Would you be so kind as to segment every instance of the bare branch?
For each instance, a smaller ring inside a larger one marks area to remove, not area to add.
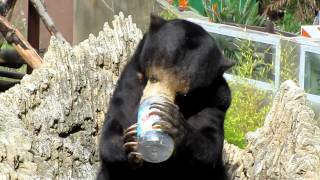
[[[14,7],[16,3],[16,0],[2,0],[4,1],[0,1],[0,15],[2,15],[2,16],[7,18],[10,21]],[[3,38],[1,34],[0,35],[0,48],[4,42],[4,36]]]
[[[39,0],[30,0],[30,1],[37,11],[41,19],[50,33],[50,34],[55,36],[59,39],[63,41],[66,41],[62,34],[58,31],[52,19],[48,13],[42,2]]]
[[[24,38],[22,34],[16,29],[14,29],[8,21],[2,16],[0,16],[0,31],[7,41],[9,43],[13,45],[13,46],[19,54],[26,62],[29,65],[34,69],[40,67],[42,63],[42,59],[32,47]]]

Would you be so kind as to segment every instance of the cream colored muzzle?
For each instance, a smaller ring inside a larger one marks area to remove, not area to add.
[[[169,82],[160,82],[152,83],[149,81],[148,81],[143,92],[143,94],[141,100],[142,101],[147,98],[153,96],[161,96],[166,98],[172,102],[176,101],[175,100],[175,96],[176,92],[175,89],[172,88],[172,86],[170,86]]]

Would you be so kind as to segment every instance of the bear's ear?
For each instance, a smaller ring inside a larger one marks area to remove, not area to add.
[[[222,73],[226,71],[234,65],[235,65],[235,62],[231,60],[224,58],[223,57],[221,65],[220,70]]]
[[[162,18],[154,14],[151,14],[150,17],[150,28],[149,26],[150,31],[159,29],[164,23],[165,25],[166,20],[165,20]]]

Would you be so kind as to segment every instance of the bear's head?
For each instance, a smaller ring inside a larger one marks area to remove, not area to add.
[[[234,64],[230,61],[225,59],[223,55],[217,46],[215,41],[210,34],[201,27],[191,22],[184,20],[165,20],[155,15],[151,15],[149,31],[145,35],[142,41],[142,46],[139,58],[140,69],[147,80],[147,85],[144,94],[147,92],[152,91],[156,93],[157,89],[161,89],[162,92],[173,99],[177,94],[186,95],[190,92],[198,88],[209,86],[218,76],[222,76],[225,70],[226,70]]]

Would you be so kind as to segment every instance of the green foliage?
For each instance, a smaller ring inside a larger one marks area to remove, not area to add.
[[[268,92],[257,89],[244,78],[257,79],[267,79],[267,73],[271,70],[272,66],[271,64],[266,64],[261,57],[256,54],[256,49],[252,45],[251,41],[246,41],[241,43],[238,47],[240,51],[236,54],[238,61],[232,72],[238,76],[234,81],[229,82],[230,87],[232,92],[232,102],[230,107],[227,113],[225,124],[225,137],[228,142],[236,145],[241,148],[246,147],[245,134],[250,131],[254,131],[256,128],[261,127],[268,112],[270,108],[271,95]],[[257,65],[260,65],[259,71],[256,70]]]
[[[255,25],[259,26],[263,25],[265,18],[264,16],[260,16],[259,13],[259,3],[254,0],[246,0],[244,5],[241,4],[241,1],[237,0],[227,0],[223,1],[223,6],[220,12],[214,12],[212,9],[212,4],[205,0],[201,0],[206,8],[206,13],[209,18],[214,22],[222,23],[224,22],[228,22],[241,24],[250,25]]]
[[[297,57],[297,47],[296,45],[289,42],[282,44],[280,60],[280,67],[281,65],[280,74],[281,82],[283,82],[286,80],[292,80],[297,82],[298,80],[297,73],[298,75],[298,69],[297,61],[299,60]]]
[[[248,132],[253,131],[262,126],[267,113],[269,112],[270,107],[269,103],[271,100],[270,96],[267,92],[256,89],[250,85],[246,83],[240,83],[230,82],[229,84],[232,91],[232,102],[230,107],[227,113],[225,123],[225,137],[228,142],[242,148],[246,147],[245,134]]]
[[[277,22],[279,25],[280,30],[288,32],[291,32],[296,33],[300,31],[301,23],[297,18],[295,18],[294,14],[287,11],[285,11],[284,17]]]
[[[162,11],[159,13],[159,16],[165,19],[166,20],[170,20],[178,18],[176,15],[169,10],[166,9]]]
[[[247,78],[259,80],[267,82],[271,81],[273,63],[272,61],[272,57],[267,58],[266,56],[271,55],[272,51],[271,46],[261,43],[257,43],[250,41],[244,39],[232,38],[225,36],[214,36],[215,39],[220,48],[223,49],[224,55],[228,58],[234,60],[236,63],[236,67],[232,68],[231,73],[236,75],[242,78]],[[271,63],[267,63],[268,60]]]
[[[237,59],[236,66],[236,67],[232,69],[233,74],[234,74],[242,78],[247,78],[261,80],[265,81],[269,81],[268,76],[268,75],[271,71],[272,67],[272,64],[265,63],[264,59],[260,56],[258,54],[257,48],[253,45],[251,41],[246,40],[242,40],[242,41],[238,40],[238,43],[235,43],[235,45],[239,51],[235,53],[236,61]],[[266,49],[264,53],[268,53],[270,49]]]

